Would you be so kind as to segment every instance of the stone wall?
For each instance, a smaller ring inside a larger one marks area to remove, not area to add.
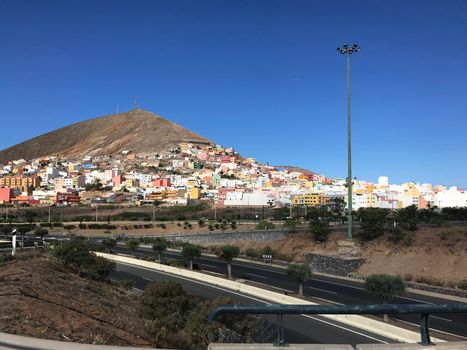
[[[242,240],[256,240],[263,241],[278,240],[282,239],[286,237],[288,233],[284,230],[256,230],[258,231],[245,232],[223,233],[195,234],[191,234],[167,235],[163,236],[168,240],[187,242],[194,244],[213,243],[229,243]]]
[[[346,276],[350,273],[357,270],[365,260],[362,258],[347,257],[333,256],[329,256],[321,255],[313,253],[309,253],[305,255],[306,262],[311,266],[313,270],[317,272],[324,273],[341,276]]]

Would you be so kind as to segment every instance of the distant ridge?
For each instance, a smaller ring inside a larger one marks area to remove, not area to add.
[[[211,141],[156,114],[140,109],[135,109],[127,112],[99,117],[76,123],[30,139],[24,142],[0,151],[0,163],[23,158],[32,159],[52,155],[58,155],[70,157],[81,157],[87,155],[113,155],[118,154],[124,150],[128,150],[138,153],[157,153],[165,151],[181,142],[188,140],[211,143]]]

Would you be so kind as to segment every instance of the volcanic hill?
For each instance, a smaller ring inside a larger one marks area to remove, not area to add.
[[[135,109],[128,112],[109,115],[83,121],[55,130],[0,151],[0,163],[23,158],[32,159],[52,155],[57,155],[69,157],[81,157],[87,155],[95,156],[100,155],[115,155],[120,153],[124,150],[129,150],[136,153],[157,153],[165,151],[184,141],[199,141],[208,143],[212,142],[156,114],[139,109]]]

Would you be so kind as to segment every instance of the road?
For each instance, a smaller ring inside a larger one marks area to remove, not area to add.
[[[295,343],[312,343],[345,344],[380,343],[393,342],[392,340],[364,331],[317,316],[313,315],[288,315],[284,317],[284,337],[286,342]],[[147,284],[153,281],[158,281],[173,280],[179,282],[187,291],[205,298],[213,298],[225,296],[231,297],[241,302],[252,304],[268,304],[268,302],[260,299],[209,284],[140,267],[121,263],[117,263],[117,269],[110,277],[115,280],[124,279],[131,279],[135,281],[135,287],[143,291]],[[264,318],[273,323],[277,322],[275,316],[264,316]],[[275,333],[270,339],[265,339],[265,341],[274,342]]]
[[[367,293],[362,283],[324,276],[315,276],[309,281],[304,284],[304,294],[317,299],[319,301],[343,304],[364,304],[379,303],[380,301]],[[257,263],[234,260],[232,264],[232,273],[235,278],[240,278],[251,281],[266,287],[273,287],[287,293],[295,293],[298,289],[298,284],[289,277],[284,269]],[[439,331],[467,338],[467,314],[439,314],[430,317],[430,328]],[[201,270],[222,274],[227,274],[226,263],[216,257],[203,255],[202,257],[195,259],[195,263]],[[405,295],[394,299],[392,303],[407,304],[436,304],[450,302],[449,300],[407,292]],[[392,317],[419,327],[419,315],[393,315]],[[163,252],[162,259],[182,259],[181,252],[171,251]],[[136,252],[137,255],[158,256],[152,249],[139,247]],[[113,250],[117,253],[129,254],[128,248],[121,246],[116,246]]]

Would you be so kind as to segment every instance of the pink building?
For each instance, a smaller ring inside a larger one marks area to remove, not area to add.
[[[162,187],[169,187],[171,186],[171,182],[170,178],[155,178],[157,179],[153,179],[153,187],[157,187],[155,188]]]
[[[11,201],[12,190],[10,188],[6,187],[4,188],[0,188],[0,203],[10,203]]]

